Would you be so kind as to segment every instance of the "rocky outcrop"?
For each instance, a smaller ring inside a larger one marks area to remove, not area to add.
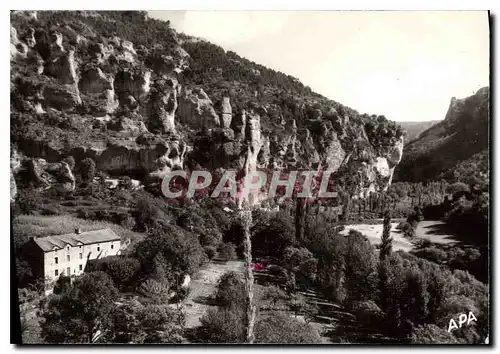
[[[232,119],[232,110],[229,97],[223,97],[221,105],[222,117],[222,124],[223,128],[230,128]]]
[[[78,92],[76,92],[74,88],[65,86],[46,86],[43,91],[44,105],[60,110],[64,111],[68,111],[73,110],[77,106],[82,104],[80,96]]]
[[[79,88],[81,92],[86,93],[90,93],[94,94],[101,93],[107,90],[114,90],[112,78],[105,75],[99,67],[95,67],[89,69],[82,73],[80,82],[79,83]]]
[[[10,165],[10,201],[11,203],[15,202],[15,200],[17,196],[17,186],[14,174],[16,174],[21,167],[21,160],[17,150],[12,150],[11,152]]]
[[[16,199],[17,195],[17,187],[13,172],[10,169],[10,203],[14,203]]]
[[[45,69],[45,73],[51,76],[56,77],[61,84],[75,85],[76,88],[78,83],[77,69],[77,65],[75,61],[75,50],[71,50],[67,52],[63,52],[58,56],[51,60],[47,63]]]
[[[178,106],[177,101],[177,88],[178,84],[175,79],[169,79],[156,82],[145,106],[144,115],[147,119],[148,129],[152,132],[156,132],[161,134],[170,133],[175,133],[175,115]]]
[[[180,122],[184,123],[192,127],[200,129],[210,129],[220,126],[220,120],[214,108],[211,100],[202,88],[197,88],[191,89],[183,87],[178,102],[178,110],[177,116]]]
[[[29,48],[26,44],[21,42],[18,38],[17,34],[17,30],[13,27],[11,27],[10,34],[10,50],[11,60],[18,58],[26,58],[28,53]]]
[[[121,144],[112,145],[102,150],[93,150],[86,153],[95,160],[98,169],[110,172],[126,174],[133,172],[142,171],[157,179],[163,178],[164,174],[172,169],[184,168],[184,160],[190,148],[181,141],[174,141],[169,142],[161,141],[151,144]]]
[[[35,32],[36,31],[32,28],[29,28],[26,34],[24,39],[27,44],[28,47],[30,48],[34,48],[36,44],[36,41],[34,36]]]
[[[241,116],[246,117],[247,137],[247,150],[244,168],[246,172],[254,170],[257,168],[257,159],[263,144],[261,133],[260,116],[252,112],[247,114],[244,110]]]
[[[121,101],[126,99],[129,96],[133,96],[135,100],[140,101],[146,97],[150,90],[151,80],[151,71],[147,70],[123,70],[118,72],[114,80],[114,85],[115,91]]]
[[[452,98],[444,120],[439,122],[420,134],[418,138],[408,143],[404,148],[405,152],[403,157],[397,166],[394,177],[396,181],[421,182],[441,179],[446,172],[451,179],[454,174],[453,169],[460,163],[470,158],[475,154],[485,151],[489,148],[489,87],[483,87],[473,95],[463,99]],[[398,157],[397,150],[394,156]]]
[[[28,168],[30,179],[36,186],[44,189],[53,188],[60,192],[72,192],[75,188],[75,178],[69,166],[66,162],[54,163],[49,163],[43,159],[32,159],[28,161]]]
[[[107,129],[116,131],[127,134],[133,136],[139,136],[140,134],[148,132],[148,130],[143,121],[135,121],[129,118],[121,117],[114,121],[107,122]]]

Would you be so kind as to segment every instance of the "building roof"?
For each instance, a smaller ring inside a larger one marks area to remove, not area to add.
[[[120,240],[120,237],[110,229],[102,229],[100,230],[88,231],[77,234],[75,233],[33,238],[34,242],[45,252],[54,250],[54,248],[61,249],[67,245],[74,246],[83,245]]]

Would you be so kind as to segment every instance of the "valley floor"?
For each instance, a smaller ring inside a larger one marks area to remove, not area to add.
[[[458,243],[458,239],[445,228],[445,224],[441,221],[436,221],[427,220],[419,222],[416,231],[417,239],[429,239],[432,243],[449,244],[453,244]],[[360,232],[367,237],[372,244],[380,244],[383,230],[383,224],[359,224],[345,225],[345,229],[340,234],[347,235],[350,229],[352,229]],[[395,251],[402,250],[408,252],[414,247],[412,241],[404,237],[403,232],[397,229],[398,222],[393,222],[391,225],[391,235],[393,239],[392,248]]]

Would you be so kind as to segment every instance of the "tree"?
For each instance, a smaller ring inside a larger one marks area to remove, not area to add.
[[[234,244],[230,242],[226,243],[221,243],[218,249],[218,257],[226,261],[232,260],[236,258],[236,248]]]
[[[296,241],[295,236],[295,232],[292,219],[285,212],[278,212],[273,218],[263,220],[255,225],[253,229],[252,246],[254,255],[270,256],[281,257],[286,247],[295,245]]]
[[[392,238],[390,234],[391,228],[391,221],[390,212],[387,210],[384,217],[383,230],[383,232],[381,240],[382,240],[380,248],[380,260],[382,261],[391,253],[392,249]]]
[[[96,165],[93,159],[89,158],[85,158],[85,159],[81,161],[81,176],[83,181],[88,183],[92,181],[95,175],[96,169]]]
[[[118,297],[118,292],[109,276],[103,272],[91,272],[77,278],[71,288],[59,295],[54,295],[50,298],[46,308],[43,312],[42,316],[44,320],[41,325],[42,335],[47,343],[93,343],[98,336],[109,337],[111,326],[110,314],[113,308],[114,300]]]
[[[344,256],[345,272],[344,270],[345,282],[345,287],[347,294],[347,306],[350,307],[354,302],[368,300],[372,297],[376,288],[375,258],[374,248],[365,237],[361,233],[354,230],[350,230],[347,240],[346,252]]]
[[[317,265],[318,261],[308,249],[304,247],[300,248],[288,247],[283,251],[283,258],[282,263],[285,268],[290,271],[294,273],[297,281],[304,283],[312,282],[316,279]]]
[[[445,329],[439,327],[433,324],[426,324],[417,327],[412,331],[410,341],[414,344],[458,344],[462,343],[452,334]]]
[[[159,269],[157,266],[159,262],[156,256],[161,256],[163,260],[161,262],[168,271],[167,277],[169,282],[175,283],[177,277],[186,274],[192,274],[198,270],[201,265],[205,262],[206,257],[197,237],[193,234],[185,230],[174,225],[164,225],[163,227],[152,230],[149,236],[139,243],[136,247],[134,257],[138,259],[141,264],[142,270],[149,276]]]
[[[111,315],[113,325],[112,336],[109,342],[118,343],[132,343],[136,344],[151,343],[180,343],[182,339],[182,332],[184,325],[184,316],[182,312],[170,308],[164,305],[148,305],[144,306],[137,301],[131,301],[117,307]]]
[[[234,272],[227,272],[220,278],[217,287],[215,298],[218,304],[223,307],[234,307],[239,309],[244,310],[246,306],[245,287],[244,280],[241,274]]]
[[[67,163],[71,170],[73,170],[75,166],[75,160],[73,156],[69,155],[70,156],[65,157],[62,161]]]
[[[94,260],[88,263],[86,271],[92,272],[93,271],[102,271],[108,274],[111,278],[116,286],[123,288],[134,286],[134,283],[138,275],[140,268],[140,264],[138,260],[129,256],[117,256],[115,257],[108,257]]]

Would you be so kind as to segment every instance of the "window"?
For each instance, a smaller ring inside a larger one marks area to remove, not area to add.
[[[58,264],[58,257],[56,257],[54,258],[55,264]],[[57,274],[56,273],[56,275],[57,275]]]
[[[83,253],[79,253],[79,259],[82,259],[83,257]]]
[[[112,245],[111,243],[111,249],[115,248],[114,247],[113,243]]]
[[[79,248],[82,249],[82,245],[80,245]]]
[[[83,267],[80,263],[79,267],[79,271],[82,271],[83,269]]]
[[[70,255],[67,255],[67,261],[70,261]]]
[[[100,251],[100,247],[98,245],[97,250],[98,251]]]
[[[55,272],[55,276],[58,276],[59,272],[56,268]]]
[[[70,267],[67,267],[67,275],[69,276],[71,274],[70,271]]]

